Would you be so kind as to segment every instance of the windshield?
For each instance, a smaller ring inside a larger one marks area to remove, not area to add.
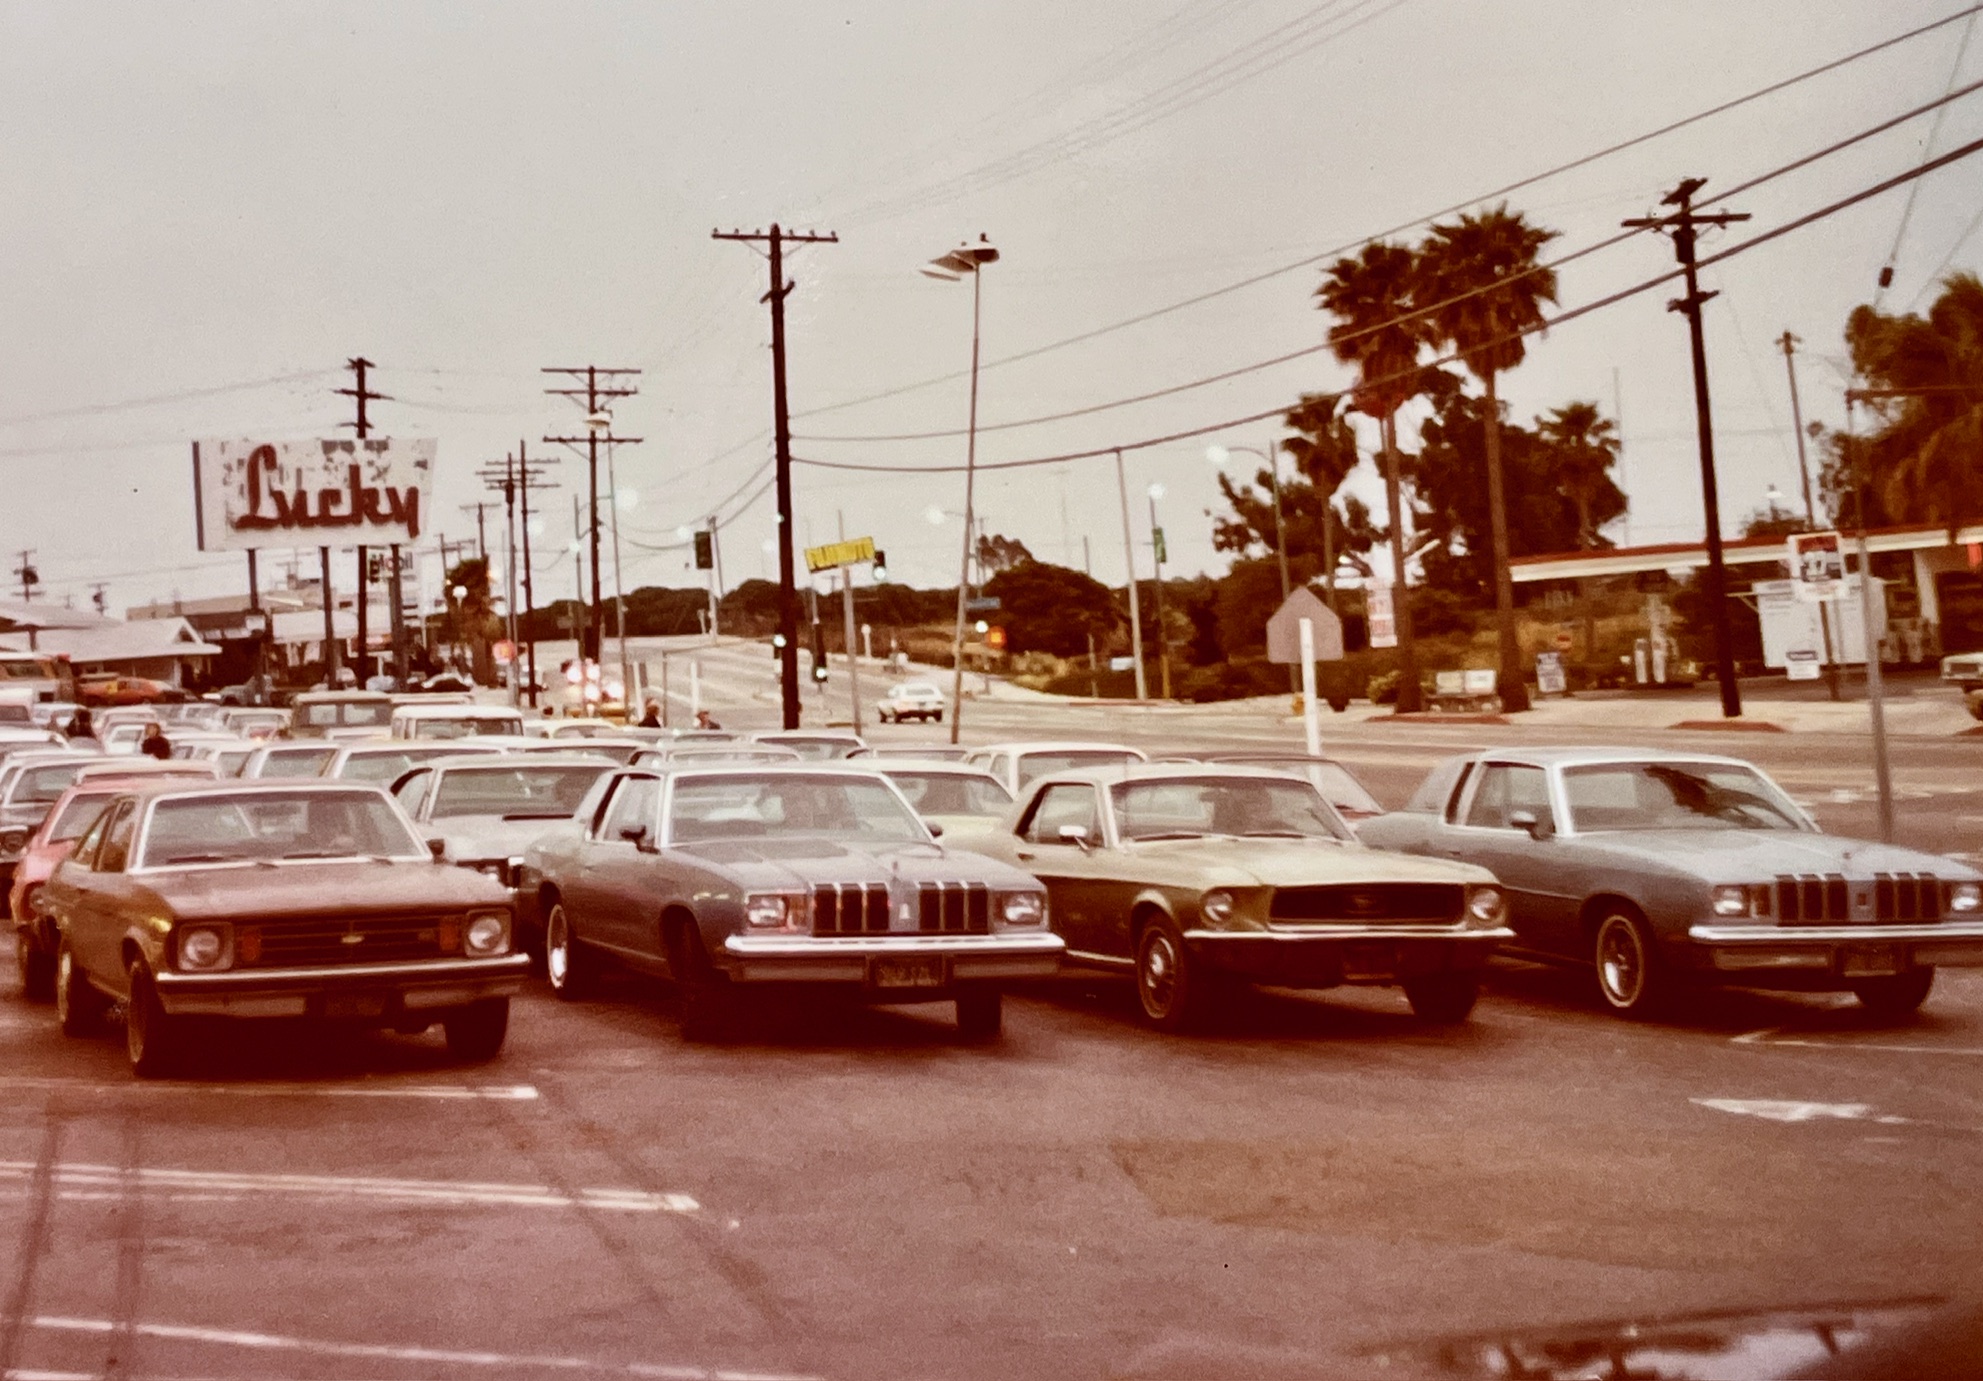
[[[310,703],[303,707],[303,722],[308,725],[321,727],[336,726],[383,726],[389,723],[393,707],[389,700],[362,701],[330,701]]]
[[[141,867],[162,867],[197,863],[367,856],[426,856],[399,814],[386,799],[372,791],[297,791],[293,792],[247,792],[161,800],[154,804],[145,834]]]
[[[1775,785],[1752,768],[1726,764],[1653,762],[1608,764],[1566,768],[1564,786],[1573,828],[1578,832],[1629,830],[1714,829],[1802,830],[1806,827],[1800,812]]]
[[[1346,840],[1353,836],[1321,794],[1305,781],[1277,781],[1254,778],[1194,778],[1118,784],[1111,789],[1119,831],[1124,840],[1222,835],[1245,838],[1312,838]]]
[[[1063,750],[1065,751],[1024,752],[1018,756],[1017,775],[1019,784],[1023,786],[1040,777],[1062,772],[1126,767],[1143,760],[1135,754],[1122,750]]]
[[[999,782],[987,775],[890,770],[887,774],[919,814],[970,816],[1001,818],[1012,804],[1012,797]]]
[[[809,761],[826,761],[841,758],[857,745],[851,740],[828,738],[813,739],[793,737],[781,737],[775,740],[776,744],[797,754],[801,759]]]
[[[1247,764],[1302,777],[1314,785],[1339,812],[1352,816],[1372,816],[1383,813],[1383,808],[1358,779],[1339,763],[1295,757],[1286,759],[1246,758]]]
[[[409,722],[408,736],[419,739],[446,740],[485,735],[519,735],[523,732],[520,718],[498,717],[465,717],[415,718]]]
[[[876,844],[927,843],[929,834],[899,796],[881,781],[856,777],[782,775],[768,778],[738,775],[681,780],[674,786],[669,832],[674,843],[757,837],[820,837]]]
[[[476,815],[528,815],[563,818],[572,815],[597,779],[612,766],[603,760],[595,764],[526,765],[441,772],[431,813],[431,819]]]
[[[50,826],[47,838],[49,842],[67,842],[80,837],[100,815],[111,796],[107,791],[74,797]]]
[[[76,762],[24,768],[10,793],[10,803],[17,805],[52,805],[73,782],[83,763]]]
[[[317,777],[335,754],[335,746],[326,747],[272,750],[267,755],[257,775],[268,778]]]
[[[404,750],[348,754],[337,775],[342,779],[388,785],[413,766],[442,758],[460,756],[454,750],[408,748]]]

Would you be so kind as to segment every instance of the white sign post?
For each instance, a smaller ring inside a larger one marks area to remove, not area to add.
[[[1319,758],[1321,751],[1315,660],[1315,633],[1313,620],[1303,617],[1299,622],[1299,637],[1303,700],[1304,727],[1308,755]]]

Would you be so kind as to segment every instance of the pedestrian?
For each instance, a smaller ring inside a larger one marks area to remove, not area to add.
[[[65,733],[70,740],[87,740],[91,742],[97,741],[91,714],[87,707],[79,706],[66,728]]]
[[[720,729],[721,725],[714,719],[712,714],[706,709],[697,710],[696,719],[696,727],[700,729]]]
[[[168,761],[172,755],[172,747],[165,735],[161,724],[157,721],[149,721],[146,726],[144,735],[139,746],[140,752],[155,759]]]
[[[650,728],[661,728],[660,706],[659,702],[651,699],[646,702],[644,714],[637,727]]]

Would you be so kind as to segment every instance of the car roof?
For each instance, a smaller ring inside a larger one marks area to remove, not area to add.
[[[302,778],[280,779],[194,778],[189,775],[131,783],[122,794],[141,796],[151,800],[174,796],[247,795],[269,795],[302,792],[327,795],[357,793],[384,796],[384,791],[376,785],[351,781]]]
[[[1561,746],[1515,747],[1480,750],[1461,755],[1465,758],[1536,766],[1542,768],[1639,762],[1710,763],[1748,767],[1754,766],[1743,759],[1713,753],[1657,748],[1565,745]]]
[[[873,763],[872,770],[888,775],[898,771],[926,775],[942,775],[984,778],[997,781],[996,777],[981,767],[949,759],[917,759],[901,757],[851,760],[851,766],[861,766]]]
[[[1065,782],[1109,786],[1130,782],[1245,778],[1278,783],[1298,782],[1302,780],[1271,769],[1239,764],[1165,763],[1135,764],[1119,770],[1074,770],[1047,774],[1026,784],[1027,793],[1034,793],[1045,784]]]
[[[1092,740],[1038,740],[1034,741],[1013,741],[984,745],[973,751],[1025,753],[1081,751],[1116,752],[1130,754],[1139,758],[1146,758],[1143,750],[1112,742]]]
[[[520,768],[566,767],[588,767],[605,770],[619,766],[609,758],[573,751],[567,755],[550,753],[523,755],[497,753],[461,755],[460,760],[443,759],[418,765],[408,771],[431,770],[440,773],[516,771]]]
[[[521,718],[521,710],[511,707],[456,702],[447,704],[394,704],[394,717],[423,718],[452,718],[461,717],[484,718]]]

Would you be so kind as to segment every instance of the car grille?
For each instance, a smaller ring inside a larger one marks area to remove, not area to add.
[[[1776,920],[1784,924],[1849,923],[1866,917],[1853,915],[1851,886],[1841,874],[1778,876],[1772,889]],[[1874,874],[1872,919],[1878,923],[1939,921],[1946,915],[1947,889],[1943,882],[1930,874]]]
[[[244,968],[314,967],[389,962],[439,957],[460,951],[463,920],[459,915],[388,915],[353,918],[309,918],[238,927],[236,935],[236,966]]]
[[[879,935],[892,930],[891,895],[887,884],[830,884],[812,889],[812,929],[815,936]],[[991,899],[989,886],[982,883],[925,882],[918,885],[917,932],[928,934],[987,934],[990,930]]]
[[[1449,924],[1458,920],[1464,900],[1464,888],[1456,884],[1420,883],[1369,883],[1280,888],[1274,892],[1270,905],[1270,921],[1285,923],[1359,924],[1375,922],[1409,922]]]

